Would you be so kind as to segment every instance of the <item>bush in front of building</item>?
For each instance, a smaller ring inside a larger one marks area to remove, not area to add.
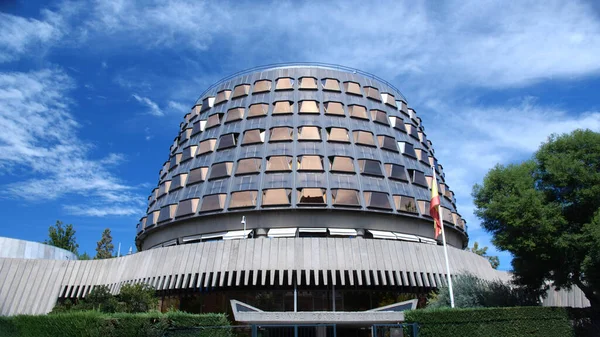
[[[211,336],[220,337],[229,336],[229,329],[225,328],[213,329],[208,328],[204,330],[199,328],[203,327],[230,326],[229,322],[224,314],[192,314],[181,312],[170,312],[163,314],[158,312],[138,313],[119,313],[109,314],[96,311],[73,311],[51,315],[0,317],[0,335],[11,337],[23,336],[32,337],[78,337],[82,336],[97,337],[150,337],[190,335],[191,332],[195,336]],[[179,328],[188,328],[183,330],[179,333]]]
[[[426,309],[414,310],[405,312],[406,323],[419,323],[419,337],[426,337],[461,336],[465,337],[478,336],[512,337],[523,336],[558,337],[566,337],[574,335],[567,308],[543,307],[508,307],[504,308],[436,309]]]
[[[108,313],[122,312],[133,313],[147,312],[158,307],[158,299],[154,288],[146,284],[126,284],[122,286],[118,295],[112,295],[108,287],[103,285],[95,287],[85,298],[76,300],[75,304],[68,299],[63,302],[58,304],[53,308],[52,313],[62,313],[72,311],[84,311],[93,310]]]
[[[531,306],[540,305],[539,298],[523,289],[513,285],[509,285],[497,280],[492,281],[484,280],[470,273],[459,274],[453,282],[453,286],[456,308],[498,307]],[[443,286],[435,293],[431,294],[426,308],[437,308],[450,307],[450,301],[449,290],[447,286]]]

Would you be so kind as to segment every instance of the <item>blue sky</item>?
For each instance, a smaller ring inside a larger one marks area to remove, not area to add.
[[[373,5],[363,1],[324,2],[192,1],[144,1],[107,0],[84,2],[3,1],[0,8],[0,235],[38,241],[46,239],[48,228],[58,219],[75,225],[80,249],[94,255],[95,244],[104,228],[111,228],[115,243],[121,242],[123,252],[133,245],[135,225],[144,212],[146,197],[157,182],[158,174],[182,118],[205,88],[222,77],[253,66],[290,61],[311,61],[341,64],[374,73],[400,88],[420,117],[445,169],[448,184],[456,193],[459,211],[468,221],[470,239],[490,246],[490,239],[473,215],[471,189],[495,163],[510,163],[528,158],[551,133],[568,132],[579,127],[600,131],[600,6],[592,2],[570,1],[409,1],[383,1]],[[501,257],[501,269],[510,269],[510,255],[490,249]]]

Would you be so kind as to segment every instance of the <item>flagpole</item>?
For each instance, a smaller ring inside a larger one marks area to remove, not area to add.
[[[452,280],[450,274],[449,260],[448,255],[445,234],[443,218],[441,203],[438,207],[438,214],[440,221],[442,236],[444,254],[447,274],[447,280],[449,291],[450,298],[451,302],[451,308],[455,308],[453,289]],[[434,183],[438,184],[437,183],[435,167],[432,166],[433,173],[434,179]]]

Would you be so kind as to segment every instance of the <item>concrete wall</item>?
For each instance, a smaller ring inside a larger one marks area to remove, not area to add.
[[[31,314],[44,314],[51,310],[59,297],[66,298],[85,297],[96,285],[107,285],[115,295],[125,283],[144,283],[152,285],[158,290],[178,291],[205,288],[234,288],[241,285],[290,286],[295,282],[300,285],[325,285],[330,280],[340,286],[405,287],[426,291],[445,284],[445,270],[442,246],[401,241],[354,238],[282,238],[272,239],[255,239],[218,241],[197,243],[154,249],[122,257],[103,260],[71,261],[30,259],[0,258],[0,315]],[[492,269],[487,260],[473,253],[450,247],[448,252],[453,275],[469,272],[487,280],[498,279],[508,282],[510,274]],[[580,297],[571,303],[575,306],[588,306],[589,302]]]
[[[36,242],[22,240],[3,237],[0,237],[0,258],[40,259],[67,260],[77,260],[77,256],[71,252],[60,248]]]

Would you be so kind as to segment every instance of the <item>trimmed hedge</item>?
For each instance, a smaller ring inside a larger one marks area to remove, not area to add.
[[[71,312],[51,315],[0,317],[0,336],[21,337],[53,337],[57,336],[72,337],[88,336],[93,337],[129,337],[164,336],[168,330],[181,327],[224,326],[231,325],[224,314],[190,314],[182,312],[169,312],[165,314],[156,312],[133,314],[122,313],[108,314],[92,311],[84,311],[82,312]],[[220,329],[211,334],[211,336],[227,335],[228,329]]]
[[[461,336],[465,337],[476,336],[514,337],[521,336],[566,337],[574,335],[567,308],[541,307],[506,307],[504,308],[437,309],[426,309],[407,311],[405,314],[406,322],[420,324],[418,337],[441,336]]]

